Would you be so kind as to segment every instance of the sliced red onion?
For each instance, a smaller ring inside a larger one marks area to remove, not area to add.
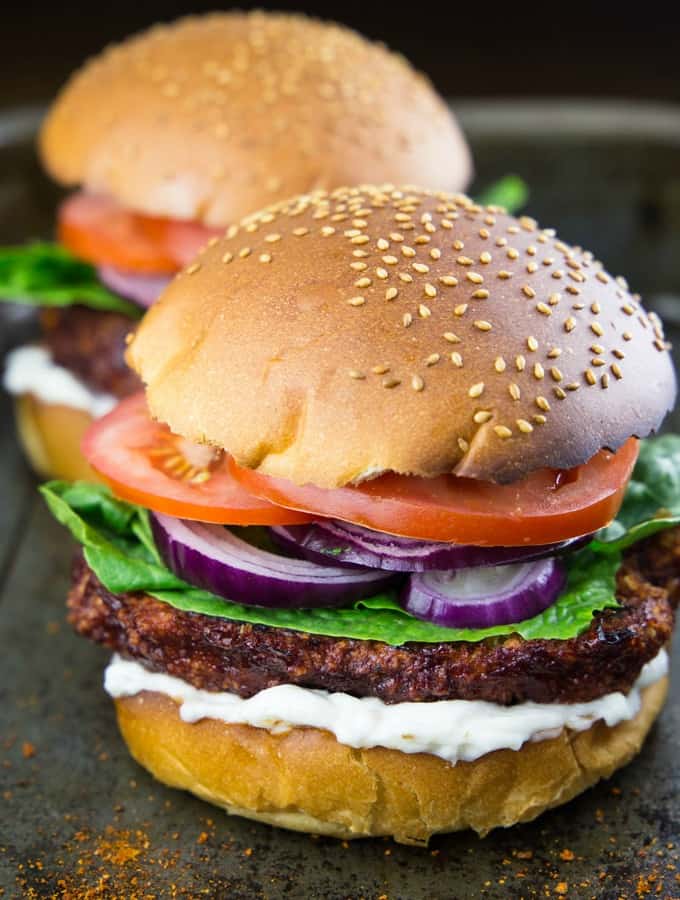
[[[97,270],[99,278],[105,286],[114,292],[146,308],[152,306],[165,288],[170,282],[174,276],[160,275],[143,275],[125,272],[111,266],[100,266]]]
[[[566,574],[563,563],[553,558],[519,564],[464,570],[452,573],[442,572],[426,572],[412,575],[402,593],[400,603],[405,610],[420,619],[448,627],[481,628],[521,622],[536,615],[551,605],[557,598],[566,583]]]
[[[417,572],[433,570],[452,571],[469,568],[495,566],[553,556],[567,548],[574,549],[588,541],[590,537],[574,539],[557,544],[525,547],[482,547],[441,542],[428,542],[376,532],[353,524],[334,520],[324,520],[310,525],[273,527],[271,531],[279,544],[292,552],[318,563],[376,568],[396,572]]]
[[[279,556],[251,545],[220,525],[211,525],[153,513],[151,521],[155,542],[162,557],[171,571],[190,584],[207,590],[228,600],[250,606],[290,608],[334,607],[344,605],[381,590],[392,577],[380,571],[322,566],[307,561]]]

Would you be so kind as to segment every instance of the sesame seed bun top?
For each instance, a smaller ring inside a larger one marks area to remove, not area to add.
[[[658,318],[646,313],[623,279],[610,277],[589,253],[568,246],[527,217],[516,219],[495,207],[481,208],[464,196],[388,186],[347,188],[295,198],[245,219],[206,249],[197,261],[176,278],[142,322],[128,352],[128,360],[145,382],[151,413],[181,435],[225,448],[241,464],[291,481],[333,488],[386,471],[431,476],[449,472],[482,479],[512,482],[541,467],[569,468],[584,462],[603,447],[616,449],[632,435],[643,437],[658,427],[675,400],[675,376]]]
[[[68,186],[81,184],[89,191],[109,195],[126,207],[148,214],[225,225],[254,210],[297,193],[368,180],[424,180],[455,191],[466,187],[471,171],[469,151],[456,122],[427,79],[399,56],[348,29],[302,16],[258,13],[215,13],[156,27],[109,49],[86,64],[64,87],[45,120],[40,143],[45,166],[55,179]]]

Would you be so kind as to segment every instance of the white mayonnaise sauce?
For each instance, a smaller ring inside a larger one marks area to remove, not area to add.
[[[12,350],[6,355],[3,385],[7,392],[13,395],[32,394],[44,403],[69,406],[82,410],[97,418],[109,412],[116,404],[116,398],[110,394],[94,392],[68,370],[54,363],[48,351],[42,347],[29,345]]]
[[[452,763],[473,760],[498,749],[519,749],[525,742],[553,738],[565,728],[582,732],[601,719],[609,726],[634,718],[640,709],[642,689],[661,679],[668,670],[668,654],[663,649],[655,659],[646,664],[629,694],[612,693],[590,702],[570,704],[543,704],[527,702],[507,707],[483,701],[449,700],[419,703],[413,702],[387,704],[376,698],[358,698],[345,694],[285,685],[268,688],[245,700],[232,693],[200,690],[175,677],[149,671],[138,663],[114,656],[105,673],[104,689],[113,697],[131,696],[143,691],[159,692],[179,702],[181,719],[191,723],[206,718],[264,728],[279,734],[297,726],[308,726],[328,730],[342,743],[355,748],[386,747],[409,753],[423,752],[435,755]]]

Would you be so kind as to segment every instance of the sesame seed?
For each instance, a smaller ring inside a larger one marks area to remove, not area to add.
[[[381,260],[387,265],[394,265],[398,263],[397,257],[390,255],[384,255]]]
[[[198,262],[195,262],[189,266],[186,270],[186,275],[191,275],[199,271],[202,265]]]
[[[543,366],[539,363],[535,363],[533,370],[533,374],[536,379],[539,380],[543,379],[545,373]]]
[[[481,264],[489,264],[492,260],[492,255],[487,251],[485,251],[480,254],[479,260]],[[488,231],[487,234],[488,237]]]
[[[404,314],[402,318],[402,322],[404,327],[409,327],[412,323],[413,319],[412,314],[408,312]]]
[[[533,432],[533,426],[525,419],[516,419],[516,424],[518,429],[523,433],[527,434]]]
[[[437,248],[431,248],[429,252],[430,257],[434,260],[436,260],[440,259],[441,255],[441,251]]]
[[[404,240],[404,239],[403,235],[398,232],[391,232],[390,235],[390,240],[394,241],[395,242],[400,242]]]
[[[389,389],[393,388],[401,384],[401,380],[391,376],[389,376],[382,381],[382,387]]]
[[[605,348],[599,344],[595,343],[590,346],[590,351],[596,354],[600,355],[605,352]]]
[[[602,389],[606,389],[609,387],[610,379],[608,373],[604,372],[600,378],[600,382]]]
[[[263,263],[268,263],[272,261],[272,257],[271,254],[265,253],[259,255],[259,261]]]
[[[390,371],[390,366],[387,364],[379,364],[371,367],[371,373],[379,375],[385,374]]]
[[[605,273],[601,271],[596,272],[596,277],[601,283],[606,284],[609,282],[609,279]]]
[[[326,237],[330,236],[334,234],[336,230],[333,226],[324,226],[321,230],[322,236]],[[266,240],[270,239],[268,237]]]
[[[541,302],[537,304],[536,309],[542,314],[548,316],[552,315],[552,311],[549,306]]]
[[[625,354],[620,349],[616,348],[612,351],[612,354],[618,359],[623,359],[625,358]]]
[[[537,339],[530,335],[527,339],[527,346],[529,350],[533,352],[537,350],[539,345]]]
[[[423,235],[421,234],[416,237],[414,241],[415,245],[421,245],[426,244],[430,242],[430,237],[427,235]]]
[[[368,267],[367,263],[359,261],[354,262],[350,263],[350,268],[356,271],[365,271]]]
[[[377,249],[382,250],[387,250],[389,247],[389,241],[383,238],[380,238],[376,243]]]
[[[557,399],[565,399],[567,395],[564,390],[560,387],[559,386],[553,388],[553,392]]]
[[[589,385],[593,386],[596,382],[596,377],[591,369],[587,369],[584,374],[585,378]]]
[[[515,366],[518,371],[524,371],[526,363],[525,357],[522,355],[518,355],[515,359]]]
[[[445,332],[442,337],[447,341],[451,343],[460,343],[461,339],[453,332]]]
[[[459,265],[464,266],[468,266],[473,264],[474,260],[469,257],[465,256],[459,256],[456,261]]]
[[[460,317],[464,315],[468,308],[468,304],[460,304],[454,307],[454,314],[456,317]]]
[[[511,383],[508,387],[508,391],[510,395],[514,401],[519,401],[521,398],[521,390],[519,386],[515,383]]]
[[[445,275],[439,277],[439,282],[446,286],[456,286],[459,280],[452,275]]]
[[[402,245],[400,249],[403,256],[410,258],[415,257],[416,253],[415,249],[407,245]]]
[[[523,285],[521,291],[527,298],[531,299],[535,298],[536,294],[535,290],[528,285]]]
[[[494,363],[494,367],[497,373],[503,373],[506,369],[506,363],[503,357],[501,355],[495,359]]]
[[[467,393],[470,398],[478,398],[483,392],[485,387],[484,382],[480,382],[471,386]]]
[[[634,315],[635,309],[629,304],[624,304],[621,308],[623,312],[627,315],[631,316]]]
[[[535,424],[542,425],[547,423],[547,419],[544,415],[540,414],[536,414],[531,417]]]
[[[506,246],[507,244],[507,239],[504,237],[497,237],[495,241],[496,246],[501,247]]]
[[[610,367],[612,374],[619,380],[623,378],[623,374],[621,368],[617,363],[613,363]]]
[[[370,286],[372,282],[369,277],[363,277],[354,282],[354,286],[361,288]]]
[[[385,299],[389,301],[394,300],[398,295],[398,289],[394,287],[391,287],[386,290],[385,295]]]
[[[601,367],[605,365],[605,361],[603,359],[596,357],[595,357],[591,359],[591,364],[595,367]]]
[[[424,304],[420,304],[418,308],[418,312],[420,317],[425,318],[429,318],[431,315],[431,311],[429,307]]]
[[[361,306],[365,304],[365,298],[362,296],[356,296],[351,298],[347,301],[349,305],[354,306],[352,307],[357,307]]]
[[[488,290],[484,288],[481,288],[474,291],[471,295],[472,299],[484,300],[489,299],[490,294]]]
[[[632,340],[632,335],[631,333],[626,331],[622,333],[622,336],[625,341],[629,341]]]
[[[450,358],[452,362],[455,366],[459,368],[463,366],[463,360],[462,355],[458,352],[453,351],[451,354]]]
[[[566,390],[571,391],[575,391],[579,390],[580,386],[578,382],[571,382],[565,385]]]
[[[474,327],[483,332],[488,332],[492,330],[492,324],[485,320],[477,320],[473,322]]]
[[[535,403],[537,407],[545,412],[549,412],[551,408],[547,399],[543,396],[537,396],[535,399]]]
[[[222,257],[222,262],[226,264],[226,263],[230,263],[233,259],[233,254],[227,250]]]
[[[371,240],[368,235],[361,234],[351,238],[351,243],[358,245],[367,243]]]
[[[593,322],[590,326],[591,331],[598,336],[603,336],[604,330],[601,325],[597,322]]]
[[[555,359],[559,357],[561,354],[561,349],[554,347],[548,352],[547,357],[551,359]]]
[[[506,252],[507,257],[513,260],[515,260],[519,257],[519,253],[517,249],[513,248],[509,248]]]
[[[550,375],[554,381],[559,382],[563,380],[563,374],[561,370],[557,367],[553,366],[550,370]]]
[[[538,268],[538,265],[534,262],[529,262],[531,263],[527,264],[526,269],[527,273],[532,274],[536,272]]]
[[[365,258],[369,255],[367,251],[360,249],[356,249],[352,251],[352,255],[356,258]]]
[[[463,437],[458,437],[457,442],[460,449],[464,453],[468,452],[469,448],[469,444]]]
[[[459,239],[458,239],[454,241],[452,245],[453,249],[459,251],[463,249],[465,245],[463,241]]]
[[[412,268],[417,272],[421,274],[425,274],[429,272],[429,266],[423,263],[416,262],[412,264]]]
[[[399,272],[398,276],[400,280],[406,283],[410,283],[413,281],[413,277],[407,272]]]
[[[376,276],[381,279],[386,279],[390,276],[387,270],[381,267],[377,267],[375,271]]]
[[[480,284],[484,282],[484,277],[480,274],[472,271],[466,273],[466,279],[475,284]]]
[[[489,421],[492,417],[492,413],[486,410],[478,410],[473,416],[473,421],[477,424],[484,424]]]
[[[558,280],[562,279],[564,276],[564,272],[561,270],[557,269],[552,272],[551,275],[552,278]]]
[[[493,428],[495,433],[499,438],[504,439],[510,438],[512,435],[512,431],[506,426],[502,425],[498,425]]]
[[[226,232],[226,238],[231,239],[237,235],[238,231],[238,226],[234,225],[231,225]]]
[[[565,331],[569,332],[573,331],[576,326],[576,320],[572,317],[568,317],[565,321],[564,325]]]
[[[348,373],[350,378],[357,380],[362,380],[366,378],[365,373],[354,369],[350,369]]]
[[[265,241],[271,243],[277,242],[281,239],[281,235],[278,233],[271,233],[265,236]]]
[[[439,353],[434,353],[430,355],[425,359],[425,364],[428,368],[432,366],[439,362],[441,357]]]

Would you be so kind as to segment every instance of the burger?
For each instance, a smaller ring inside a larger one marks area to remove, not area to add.
[[[517,218],[459,195],[410,187],[364,185],[297,196],[250,216],[199,255],[172,283],[138,326],[126,358],[146,387],[89,428],[84,455],[108,486],[54,482],[42,488],[51,510],[80,542],[68,603],[75,631],[115,651],[104,680],[131,755],[162,782],[191,792],[233,813],[292,829],[347,838],[387,834],[404,843],[425,844],[433,833],[471,828],[480,833],[531,819],[609,776],[638,752],[666,697],[669,646],[680,582],[680,436],[650,438],[675,400],[675,377],[661,325],[620,278],[611,277],[590,253],[569,246],[528,217]]]
[[[19,350],[9,358],[4,384],[18,399],[18,426],[30,459],[38,472],[64,477],[91,476],[78,450],[80,439],[90,421],[141,386],[124,364],[124,339],[143,308],[151,304],[179,268],[190,261],[200,248],[250,211],[295,194],[362,180],[424,178],[453,190],[463,189],[470,176],[470,155],[457,124],[428,81],[399,56],[345,28],[297,15],[237,12],[188,18],[149,30],[95,57],[71,78],[48,113],[40,135],[40,152],[46,169],[61,185],[75,190],[58,209],[58,245],[42,243],[0,251],[0,295],[42,307],[42,345]]]

